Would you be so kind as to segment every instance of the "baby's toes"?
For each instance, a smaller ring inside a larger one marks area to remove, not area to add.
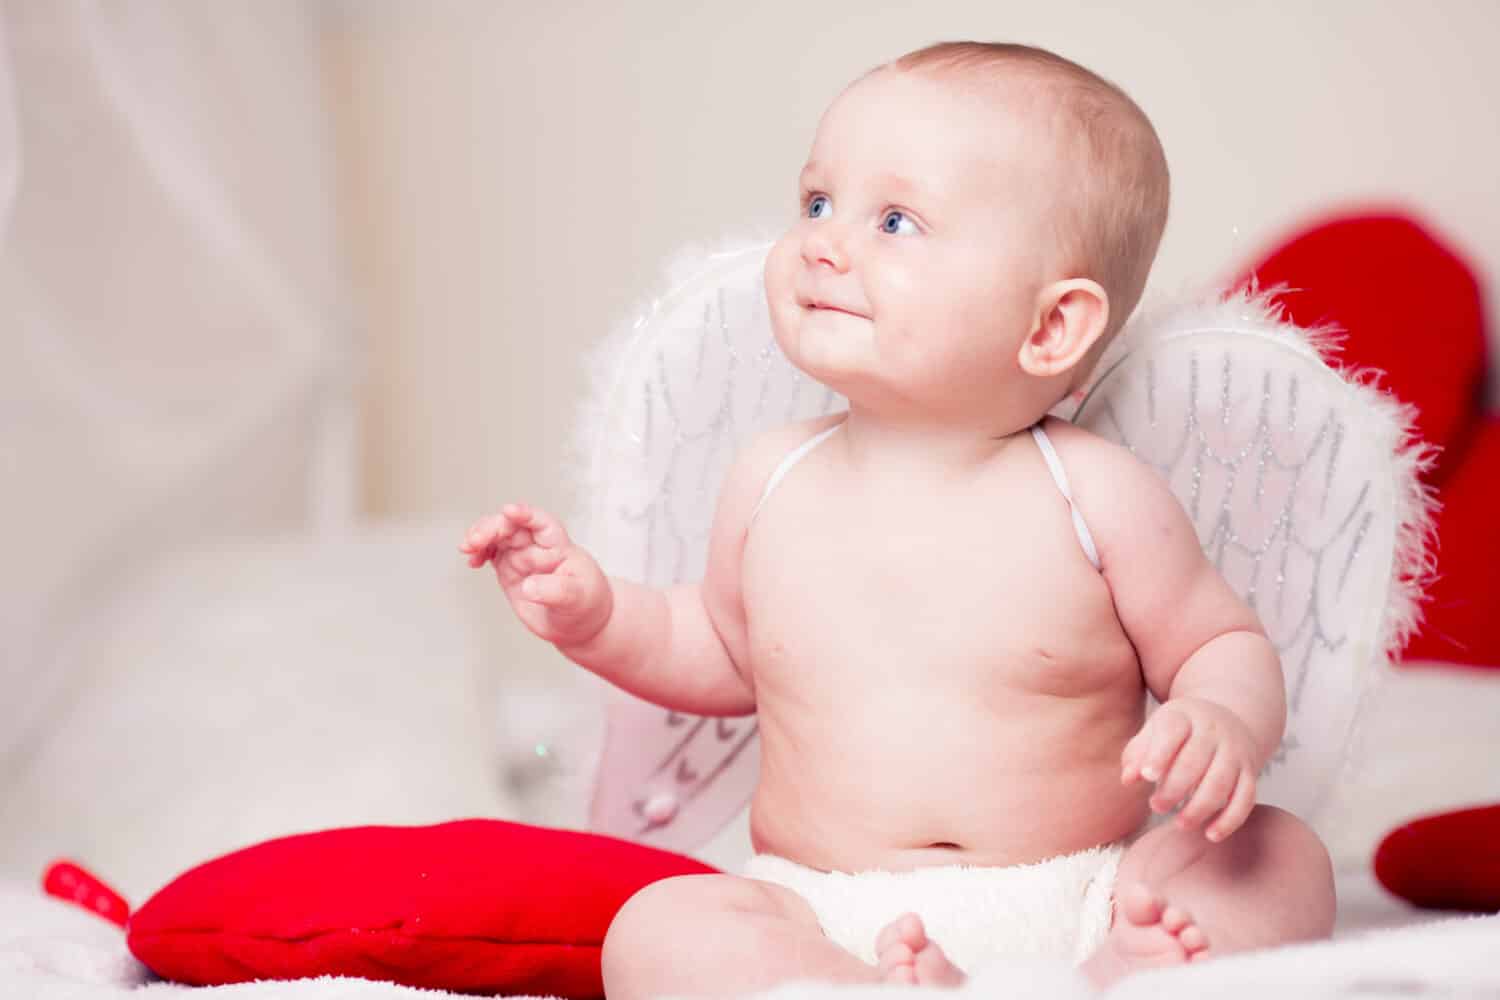
[[[1178,935],[1191,924],[1191,916],[1184,910],[1179,907],[1168,905],[1162,913],[1161,922],[1163,928],[1173,935]]]
[[[915,966],[916,957],[926,942],[925,927],[916,915],[907,913],[888,923],[879,933],[876,940],[877,966],[885,982],[913,984],[918,982]]]
[[[879,949],[877,967],[887,981],[894,981],[893,976],[914,976],[914,967],[915,953],[907,946],[899,941]],[[907,978],[908,982],[914,980]]]
[[[901,944],[914,954],[926,943],[925,928],[920,918],[912,913],[906,913],[889,923],[877,937],[877,951],[881,952],[888,948]]]
[[[1208,939],[1201,927],[1195,923],[1190,913],[1181,907],[1169,905],[1163,912],[1161,923],[1162,928],[1176,938],[1184,953],[1185,958],[1190,959],[1208,948]]]
[[[1147,926],[1157,923],[1163,915],[1163,902],[1142,883],[1132,883],[1122,887],[1117,894],[1116,902],[1120,913],[1130,925]]]
[[[966,980],[964,973],[951,962],[937,943],[929,940],[925,946],[916,954],[913,964],[916,976],[916,982],[925,986],[934,986],[955,987],[963,984]]]

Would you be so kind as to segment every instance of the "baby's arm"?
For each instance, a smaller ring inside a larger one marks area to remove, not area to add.
[[[1121,779],[1156,781],[1151,806],[1161,813],[1183,804],[1177,823],[1193,829],[1213,818],[1205,833],[1217,841],[1237,829],[1254,806],[1256,777],[1280,742],[1286,721],[1285,685],[1279,658],[1253,610],[1240,598],[1204,556],[1191,522],[1164,480],[1125,449],[1071,428],[1080,456],[1068,464],[1078,487],[1076,498],[1098,544],[1103,570],[1120,620],[1139,657],[1145,683],[1163,705],[1124,750]]]
[[[801,430],[781,429],[759,438],[733,464],[722,487],[711,533],[704,581],[659,589],[604,575],[590,553],[573,543],[556,517],[517,503],[473,524],[460,547],[473,567],[492,562],[502,588],[519,619],[537,636],[553,643],[565,656],[632,694],[668,708],[705,715],[743,715],[754,711],[754,692],[748,669],[746,625],[740,586],[741,557],[748,520],[766,479],[779,456],[800,438]]]

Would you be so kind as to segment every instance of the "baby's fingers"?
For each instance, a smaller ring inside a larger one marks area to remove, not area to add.
[[[1209,840],[1220,841],[1229,836],[1243,824],[1255,806],[1256,790],[1256,776],[1250,769],[1241,769],[1235,787],[1228,804],[1205,832]]]
[[[502,583],[509,583],[532,575],[553,573],[567,558],[567,550],[545,549],[536,545],[529,545],[523,548],[511,548],[497,564],[497,569],[501,570]]]
[[[1183,802],[1205,778],[1214,759],[1217,746],[1205,733],[1193,731],[1171,762],[1150,799],[1150,808],[1159,813],[1169,812]]]
[[[1149,741],[1140,768],[1141,777],[1153,782],[1159,781],[1167,772],[1180,749],[1191,735],[1192,727],[1188,718],[1179,712],[1164,708],[1158,710],[1147,723],[1146,729],[1150,731]]]
[[[505,512],[508,507],[499,513],[480,518],[466,531],[460,550],[469,556],[469,566],[476,567],[489,560],[515,534],[517,525]]]
[[[469,567],[476,567],[484,564],[494,553],[496,546],[495,540],[497,516],[493,515],[479,519],[470,526],[465,533],[459,551],[468,556]]]
[[[561,548],[569,544],[570,540],[560,521],[554,516],[524,504],[515,504],[503,508],[503,512],[530,531],[532,538],[537,544],[547,548]]]
[[[1221,750],[1213,758],[1191,798],[1178,814],[1177,823],[1181,829],[1196,829],[1210,817],[1230,803],[1241,769],[1236,756]]]

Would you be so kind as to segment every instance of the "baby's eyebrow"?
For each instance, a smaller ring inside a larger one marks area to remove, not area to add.
[[[923,194],[924,190],[919,184],[901,175],[890,172],[883,172],[872,175],[870,179],[882,190],[893,191],[901,197],[911,197]],[[810,178],[820,174],[823,168],[819,161],[809,161],[799,174],[799,187],[808,187]]]
[[[894,190],[904,197],[909,197],[922,194],[923,190],[921,186],[905,177],[894,173],[882,173],[876,175],[874,179],[883,190]]]

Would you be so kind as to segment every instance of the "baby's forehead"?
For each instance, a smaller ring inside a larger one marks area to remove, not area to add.
[[[1016,70],[979,74],[943,74],[882,68],[852,83],[830,106],[824,118],[844,119],[855,129],[894,130],[922,126],[921,130],[960,134],[964,139],[1055,143],[1059,139],[1060,94],[1037,74]]]
[[[1062,140],[1056,125],[1057,113],[1036,83],[1019,72],[990,79],[949,78],[935,74],[882,68],[854,82],[832,102],[821,121],[810,160],[816,163],[839,158],[840,152],[885,154],[891,161],[927,165],[927,173],[951,167],[993,167],[1020,161],[1043,164],[1053,160]]]

